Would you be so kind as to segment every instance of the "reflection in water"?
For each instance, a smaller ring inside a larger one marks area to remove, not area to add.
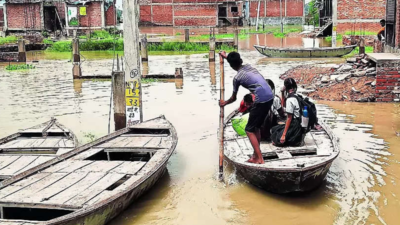
[[[142,62],[142,75],[144,76],[149,74],[149,67],[148,62]]]
[[[263,224],[267,223],[276,224],[383,224],[397,224],[400,190],[397,186],[400,169],[399,149],[395,147],[400,144],[399,139],[394,135],[394,130],[400,130],[399,105],[393,104],[323,103],[341,111],[319,105],[320,114],[329,124],[341,140],[340,145],[341,153],[328,174],[326,184],[317,190],[304,195],[286,196],[279,196],[256,189],[242,181],[234,182],[236,176],[230,176],[230,183],[239,183],[226,187],[213,179],[218,163],[218,147],[217,136],[219,109],[218,104],[219,95],[215,88],[218,84],[219,67],[205,59],[203,54],[185,56],[150,56],[148,74],[160,74],[173,71],[177,66],[185,71],[185,89],[175,89],[183,86],[178,81],[149,84],[143,87],[143,95],[144,118],[149,119],[162,113],[175,125],[179,136],[179,141],[176,151],[168,165],[168,176],[164,177],[149,193],[138,200],[125,212],[110,224]],[[78,136],[81,143],[87,142],[86,134],[90,133],[98,137],[107,134],[110,99],[110,81],[87,80],[83,81],[72,81],[71,64],[66,61],[41,60],[36,70],[20,72],[2,72],[0,78],[0,107],[3,111],[0,115],[0,137],[15,132],[19,129],[31,126],[55,116]],[[241,51],[244,61],[253,65],[267,78],[272,79],[278,88],[282,85],[279,75],[291,68],[308,63],[326,63],[320,59],[317,61],[267,60],[255,51]],[[111,70],[113,60],[92,60],[85,73],[98,73]],[[225,71],[226,81],[226,93],[232,92],[232,79],[236,73],[226,65]],[[226,107],[226,112],[232,111],[239,106],[237,102]],[[238,99],[243,98],[247,91],[240,88]]]
[[[175,81],[175,85],[176,89],[183,89],[183,80],[185,79],[181,78],[174,79]]]

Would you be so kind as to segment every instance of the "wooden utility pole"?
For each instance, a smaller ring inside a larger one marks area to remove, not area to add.
[[[256,31],[258,31],[259,21],[260,8],[260,4],[261,0],[259,0],[258,3],[257,11],[256,26]]]
[[[220,107],[220,111],[219,138],[220,138],[219,142],[219,179],[223,181],[223,169],[224,149],[224,107]],[[219,54],[220,58],[220,100],[225,100],[224,95],[224,58],[220,55]]]
[[[144,34],[143,39],[141,41],[141,54],[142,62],[147,62],[148,60],[148,55],[147,40],[147,34]]]
[[[21,39],[18,42],[18,62],[26,62],[26,55],[25,40]]]
[[[74,38],[72,42],[73,58],[73,77],[74,79],[78,78],[82,76],[82,73],[80,63],[80,56],[79,43],[79,39],[75,38]]]
[[[337,29],[338,20],[337,18],[338,8],[337,3],[338,5],[338,0],[332,0],[332,32],[332,47],[336,47]]]
[[[125,59],[124,63],[125,81],[125,90],[126,126],[130,126],[143,121],[142,104],[141,70],[140,65],[139,34],[139,30],[138,26],[139,20],[139,4],[138,0],[123,0],[124,36],[124,51]]]
[[[209,49],[209,60],[210,62],[214,62],[215,60],[215,37],[214,28],[210,28],[210,32]]]
[[[185,41],[186,43],[190,42],[190,35],[189,31],[190,33],[189,29],[186,29],[184,30],[185,32],[184,36],[185,34],[184,38],[185,36]]]

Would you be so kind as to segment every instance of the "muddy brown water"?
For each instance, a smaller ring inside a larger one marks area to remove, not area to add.
[[[217,135],[219,112],[218,102],[219,96],[219,64],[209,64],[203,53],[183,56],[151,56],[145,70],[150,74],[163,73],[174,73],[174,67],[182,67],[184,72],[183,83],[161,82],[143,85],[144,118],[148,119],[163,114],[174,124],[179,136],[179,142],[175,153],[168,163],[168,173],[146,194],[110,223],[114,225],[153,224],[353,224],[398,224],[400,204],[399,198],[400,194],[399,184],[400,172],[399,147],[400,139],[394,132],[400,130],[400,104],[369,104],[334,102],[320,102],[317,107],[327,109],[321,117],[328,122],[340,140],[341,153],[330,169],[325,183],[318,189],[310,193],[284,196],[267,193],[250,185],[237,176],[229,165],[225,183],[218,182],[215,178],[218,166],[218,146]],[[92,134],[97,138],[107,134],[108,128],[110,92],[110,80],[81,80],[73,81],[71,72],[72,66],[68,59],[50,60],[43,56],[33,71],[8,72],[0,65],[0,137],[15,132],[19,129],[35,125],[48,119],[53,116],[57,118],[77,135],[81,143],[90,142]],[[254,51],[241,51],[244,61],[253,65],[267,78],[271,79],[280,87],[282,83],[278,76],[294,66],[305,64],[323,64],[337,62],[337,60],[296,60],[266,59]],[[113,60],[89,57],[83,71],[88,74],[109,74]],[[226,66],[226,96],[230,95],[232,88],[231,82],[235,72]],[[238,107],[239,101],[228,107],[226,113]],[[239,99],[248,91],[240,88]]]

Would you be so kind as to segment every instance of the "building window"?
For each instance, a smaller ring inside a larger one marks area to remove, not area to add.
[[[236,6],[232,7],[231,8],[231,12],[233,13],[237,13],[238,11],[238,7]]]
[[[71,26],[79,26],[78,14],[78,10],[77,7],[73,6],[68,6],[67,11],[68,9],[68,25]]]

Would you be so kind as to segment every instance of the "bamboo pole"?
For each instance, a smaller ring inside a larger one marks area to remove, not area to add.
[[[258,31],[259,21],[260,6],[260,0],[258,2],[257,14],[256,25],[256,31]]]
[[[223,169],[224,149],[224,107],[220,107],[220,115],[219,134],[220,139],[219,148],[219,179],[223,181]],[[220,54],[220,100],[224,100],[224,59]]]

